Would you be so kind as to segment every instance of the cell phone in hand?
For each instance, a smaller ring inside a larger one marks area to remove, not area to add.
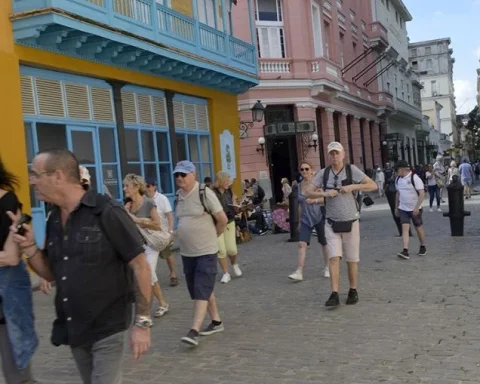
[[[16,224],[17,232],[19,235],[24,236],[25,234],[25,229],[23,226],[23,224],[30,224],[32,220],[32,218],[30,215],[23,213],[20,218]]]

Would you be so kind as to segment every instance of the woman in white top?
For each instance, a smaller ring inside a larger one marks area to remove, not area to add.
[[[440,204],[440,190],[437,184],[437,182],[433,169],[432,165],[428,165],[428,168],[426,173],[426,177],[428,189],[430,200],[430,212],[433,212],[433,202],[435,197],[436,197],[437,203],[437,211],[441,213]]]
[[[379,198],[380,196],[381,198],[384,194],[384,189],[385,175],[381,168],[379,167],[377,170],[375,177],[375,181],[378,187]]]
[[[292,189],[287,178],[282,178],[281,180],[283,196],[283,202],[288,204],[289,200],[289,195],[291,194],[292,190]]]
[[[459,175],[459,171],[457,165],[455,161],[451,161],[450,166],[448,170],[448,183],[449,185],[452,181],[452,177],[456,175],[458,176]]]
[[[436,178],[437,185],[439,188],[440,198],[442,203],[444,202],[443,199],[443,191],[445,186],[446,178],[446,173],[447,173],[444,165],[443,164],[443,156],[439,155],[436,157],[436,161],[433,166],[433,171]]]

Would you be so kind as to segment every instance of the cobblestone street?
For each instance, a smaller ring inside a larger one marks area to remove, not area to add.
[[[225,325],[226,332],[201,339],[199,347],[193,350],[180,344],[180,339],[191,325],[192,308],[183,279],[178,287],[169,288],[166,264],[161,259],[158,265],[159,275],[172,311],[154,324],[152,350],[138,362],[131,362],[129,350],[125,366],[125,383],[212,384],[240,383],[275,384],[327,383],[332,384],[410,383],[455,384],[480,382],[480,339],[478,322],[480,317],[480,264],[478,260],[480,197],[476,197],[465,205],[473,213],[466,221],[466,238],[451,238],[448,219],[440,213],[424,212],[429,254],[425,257],[412,256],[408,261],[398,259],[395,254],[402,248],[400,238],[394,238],[396,229],[384,203],[377,204],[370,210],[364,209],[361,222],[362,246],[358,305],[348,307],[344,305],[347,290],[346,267],[342,263],[341,306],[334,310],[326,310],[324,303],[330,293],[329,280],[320,276],[322,264],[318,244],[314,244],[308,252],[304,283],[291,283],[286,276],[295,269],[297,244],[286,243],[288,235],[266,235],[240,247],[240,265],[245,275],[226,285],[217,285],[218,301]],[[35,293],[35,306],[41,343],[33,361],[34,372],[41,383],[81,383],[69,351],[66,347],[55,348],[49,342],[53,312],[53,297]],[[417,254],[418,240],[412,237],[411,254]]]

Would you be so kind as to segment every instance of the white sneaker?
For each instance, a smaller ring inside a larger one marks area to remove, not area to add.
[[[169,306],[168,304],[165,306],[160,306],[156,312],[155,311],[154,317],[158,318],[164,316],[169,310]]]
[[[238,265],[239,264],[235,264],[233,265],[232,266],[234,275],[237,277],[238,277],[242,276],[242,272]]]
[[[433,208],[431,208],[430,207],[429,212],[434,212]]]
[[[230,282],[231,281],[231,277],[229,273],[224,273],[226,274],[223,274],[221,281],[221,283],[225,284]]]
[[[439,208],[438,207],[437,212],[442,212],[441,208]]]
[[[325,278],[330,278],[330,276],[329,267],[325,267],[324,269],[324,273],[323,274]]]
[[[302,272],[301,272],[297,270],[295,272],[288,276],[289,279],[296,281],[303,281],[303,276]]]

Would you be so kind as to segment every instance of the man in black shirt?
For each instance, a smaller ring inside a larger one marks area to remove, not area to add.
[[[34,232],[27,225],[24,237],[17,234],[13,236],[25,253],[31,267],[37,274],[48,281],[55,281],[57,289],[55,298],[56,318],[53,325],[52,340],[53,345],[69,345],[84,383],[107,384],[121,383],[121,369],[126,330],[131,326],[132,301],[134,292],[136,310],[135,323],[131,330],[130,339],[134,359],[138,359],[150,346],[150,325],[151,275],[149,266],[144,255],[143,242],[134,224],[123,207],[112,199],[83,189],[80,183],[78,162],[71,152],[62,149],[40,152],[33,161],[29,177],[30,183],[34,188],[38,198],[54,205],[47,221],[45,249],[41,250],[36,246]],[[12,220],[17,218],[11,213]]]

